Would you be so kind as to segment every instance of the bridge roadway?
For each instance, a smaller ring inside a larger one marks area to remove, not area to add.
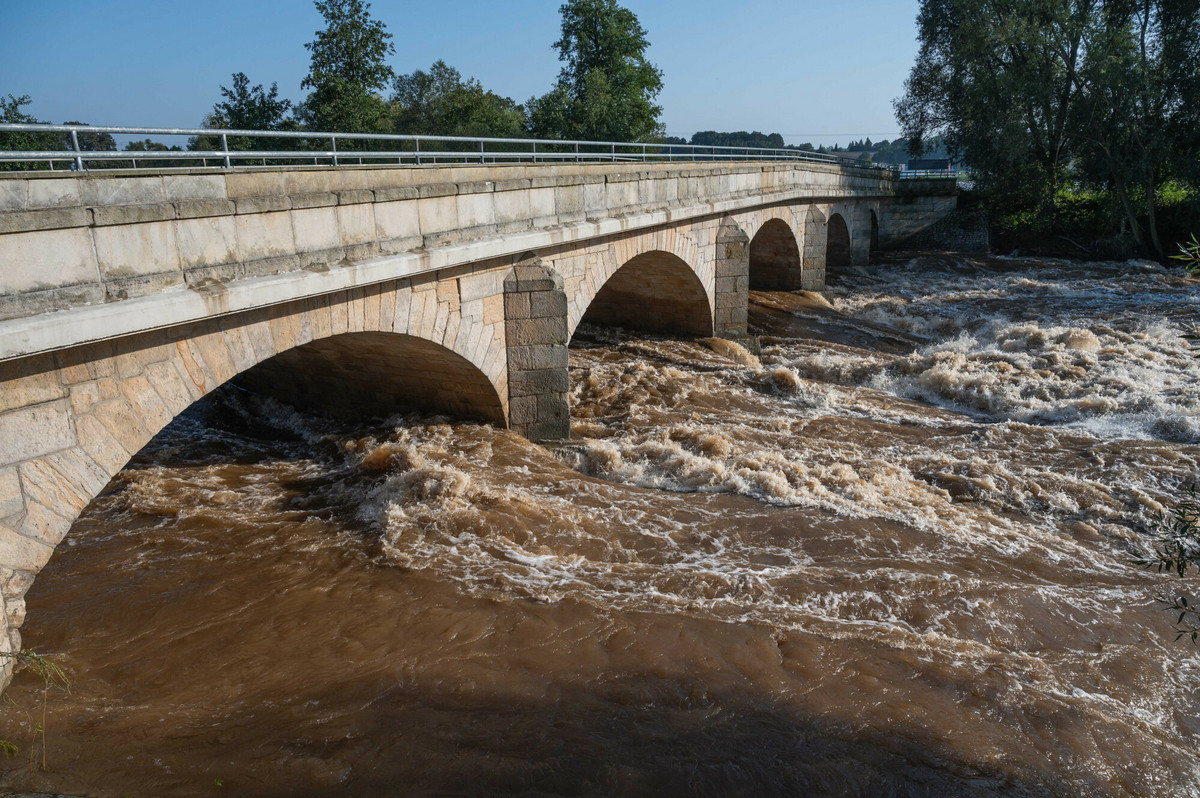
[[[484,420],[538,440],[569,436],[567,345],[581,320],[691,336],[745,336],[749,288],[823,289],[826,271],[867,261],[872,245],[937,220],[947,201],[898,200],[893,172],[800,161],[419,167],[327,167],[96,173],[14,173],[0,176],[0,651],[19,651],[26,591],[85,506],[150,438],[194,402],[227,381],[329,412],[386,415],[412,405]]]

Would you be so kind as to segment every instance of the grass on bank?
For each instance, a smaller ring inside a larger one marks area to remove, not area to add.
[[[960,193],[960,207],[983,207],[992,209],[991,228],[993,246],[1001,253],[1021,252],[1032,254],[1106,260],[1122,260],[1145,256],[1134,240],[1117,198],[1109,192],[1081,187],[1061,188],[1054,196],[1052,207],[1045,209],[1032,208],[1004,209],[1002,199],[966,191]],[[1167,253],[1174,253],[1189,242],[1194,231],[1200,230],[1200,189],[1178,181],[1168,181],[1161,186],[1156,195],[1158,229]],[[1133,197],[1135,202],[1141,203],[1142,197]]]

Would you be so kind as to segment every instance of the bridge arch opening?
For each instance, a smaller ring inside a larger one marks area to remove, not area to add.
[[[836,274],[838,270],[849,267],[851,263],[851,246],[849,229],[843,216],[838,213],[832,213],[827,221],[826,274]]]
[[[408,410],[430,410],[507,426],[504,403],[489,377],[468,359],[432,341],[401,333],[378,331],[339,333],[291,347],[270,342],[262,333],[263,314],[223,319],[223,328],[207,322],[185,337],[151,333],[137,339],[81,350],[63,364],[81,377],[105,374],[104,380],[81,383],[75,402],[59,401],[52,408],[61,416],[42,420],[49,425],[73,426],[77,435],[62,448],[21,463],[21,496],[6,496],[8,516],[0,518],[0,548],[4,568],[21,575],[20,590],[0,596],[0,651],[19,649],[19,627],[24,618],[24,595],[82,512],[157,435],[224,385],[235,385],[304,409],[318,409],[335,416],[384,417]],[[11,661],[0,663],[0,689],[11,672]],[[111,354],[108,362],[85,360],[100,350]],[[236,357],[249,366],[237,373]],[[29,541],[15,549],[11,540]]]
[[[762,290],[792,290],[802,287],[802,263],[800,250],[791,227],[783,220],[776,218],[769,220],[759,229],[750,243],[749,254],[749,280],[751,289]]]
[[[469,360],[432,341],[404,334],[385,332],[356,332],[321,339],[281,352],[233,378],[231,383],[257,393],[273,396],[284,402],[303,409],[344,417],[385,416],[406,410],[429,410],[506,426],[505,415],[499,395],[489,379]]]
[[[712,308],[703,284],[688,264],[674,254],[657,250],[637,255],[615,271],[595,295],[580,322],[649,332],[676,333],[691,336],[705,337],[713,335],[714,326]]]
[[[871,230],[870,235],[870,252],[876,252],[879,248],[880,231],[879,227],[878,216],[875,210],[869,210]]]

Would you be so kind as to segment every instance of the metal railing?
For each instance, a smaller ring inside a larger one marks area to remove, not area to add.
[[[64,148],[40,150],[0,150],[0,163],[44,164],[43,169],[56,170],[124,169],[158,165],[164,168],[231,168],[294,165],[405,165],[597,162],[754,161],[795,161],[839,164],[884,170],[888,167],[866,167],[857,161],[834,154],[783,148],[762,148],[643,143],[389,134],[369,134],[290,131],[124,127],[0,123],[0,133],[59,134]],[[187,148],[175,150],[92,150],[80,148],[80,136],[94,134],[148,137],[188,137]],[[278,142],[274,148],[257,148]],[[256,149],[240,149],[243,144]]]
[[[960,179],[964,174],[956,170],[944,170],[901,170],[898,175],[900,179],[938,178],[949,179]]]

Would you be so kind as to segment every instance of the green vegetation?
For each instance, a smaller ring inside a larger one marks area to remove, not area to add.
[[[410,74],[397,76],[392,99],[395,131],[402,133],[442,135],[497,137],[521,137],[525,134],[526,118],[524,107],[505,97],[484,89],[481,83],[474,78],[463,79],[459,71],[439,59],[427,71],[417,70]]]
[[[70,680],[61,666],[49,658],[32,650],[23,650],[18,652],[4,653],[0,651],[0,658],[8,659],[14,666],[28,668],[39,678],[42,684],[41,717],[39,721],[29,716],[30,725],[35,741],[40,742],[41,760],[41,770],[47,770],[47,745],[46,730],[47,708],[50,690],[57,689],[70,692]],[[0,739],[0,751],[7,756],[15,756],[20,749],[10,739]],[[37,747],[30,746],[30,771],[36,770]]]
[[[945,135],[951,151],[969,166],[991,209],[1014,220],[1026,214],[1052,229],[1081,202],[1099,193],[1106,217],[1091,238],[1127,238],[1130,248],[1165,261],[1168,235],[1179,220],[1163,217],[1164,187],[1172,185],[1187,194],[1200,177],[1196,155],[1200,142],[1200,0],[1017,0],[923,0],[918,21],[921,50],[895,109],[901,125],[918,150],[935,134]],[[1200,207],[1194,201],[1186,213],[1195,216]]]
[[[1180,253],[1172,258],[1184,262],[1184,267],[1191,276],[1196,276],[1200,271],[1200,240],[1193,234],[1190,241],[1178,244]]]
[[[1192,566],[1200,571],[1200,499],[1195,486],[1187,488],[1184,497],[1160,523],[1155,532],[1155,546],[1153,556],[1134,560],[1138,564],[1162,573],[1175,573],[1181,580]],[[1176,615],[1176,641],[1187,637],[1194,643],[1200,642],[1200,612],[1183,594],[1172,597],[1159,596],[1159,600],[1167,611]],[[1200,260],[1200,244],[1192,254]]]
[[[645,59],[645,50],[649,46],[645,30],[632,12],[611,0],[569,0],[560,9],[562,16],[561,38],[553,44],[564,64],[555,87],[548,94],[529,100],[529,130],[536,137],[612,141],[657,141],[662,137],[661,107],[654,102],[662,87],[662,71]]]
[[[0,132],[0,150],[51,150],[58,149],[58,140],[54,134],[17,132]],[[18,124],[35,124],[43,122],[24,112],[23,107],[32,103],[30,95],[15,96],[10,94],[5,97],[0,97],[0,122]],[[0,168],[6,171],[24,171],[46,169],[46,162],[17,162],[0,164]]]
[[[315,34],[316,38],[305,45],[311,54],[310,70],[300,87],[314,90],[296,109],[296,116],[308,127],[315,130],[359,133],[390,133],[390,108],[379,92],[387,87],[396,75],[384,59],[396,51],[382,22],[372,19],[369,13],[370,5],[359,0],[316,0],[315,4],[328,26]]]

